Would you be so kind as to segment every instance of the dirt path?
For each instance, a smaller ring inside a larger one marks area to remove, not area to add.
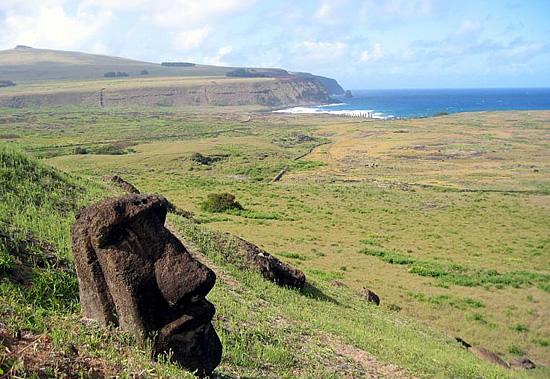
[[[323,344],[332,348],[339,360],[348,361],[355,365],[355,369],[343,370],[343,378],[380,378],[403,379],[411,379],[415,377],[396,365],[380,362],[378,359],[367,352],[343,341],[338,337],[331,334],[322,334],[319,339]],[[338,362],[338,366],[342,367],[342,363]]]

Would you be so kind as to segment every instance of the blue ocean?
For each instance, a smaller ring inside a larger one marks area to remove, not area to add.
[[[353,98],[334,97],[343,103],[311,107],[297,107],[280,111],[290,113],[326,113],[330,114],[388,119],[386,118],[408,118],[427,117],[442,113],[515,110],[550,110],[550,88],[515,88],[513,89],[413,89],[391,90],[352,90]]]

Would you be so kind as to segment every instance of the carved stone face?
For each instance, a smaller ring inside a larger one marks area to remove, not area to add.
[[[112,324],[133,333],[140,342],[152,337],[156,354],[171,351],[173,359],[184,367],[201,375],[207,375],[220,363],[222,349],[221,344],[211,322],[216,308],[204,298],[214,285],[216,278],[214,272],[193,258],[179,240],[164,227],[168,203],[160,196],[132,194],[118,199],[109,199],[85,209],[79,215],[72,229],[73,251],[79,282],[81,306],[85,317],[97,320],[103,325]]]

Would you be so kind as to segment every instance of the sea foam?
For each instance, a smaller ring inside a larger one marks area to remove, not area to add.
[[[342,105],[342,103],[337,104],[333,104],[323,105],[315,107],[295,107],[286,109],[276,110],[272,112],[277,113],[304,114],[326,114],[340,116],[359,118],[382,119],[386,119],[393,118],[393,116],[388,116],[381,113],[366,109],[362,110],[330,110],[325,108],[329,108],[327,107]]]

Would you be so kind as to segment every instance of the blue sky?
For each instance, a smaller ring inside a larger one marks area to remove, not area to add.
[[[550,86],[550,0],[455,1],[451,0],[324,0],[318,1],[194,0],[0,0],[0,49],[7,49],[19,44],[42,48],[74,50],[120,56],[156,62],[171,60],[181,60],[199,63],[244,66],[281,67],[296,71],[307,71],[336,78],[345,88],[531,87]]]

